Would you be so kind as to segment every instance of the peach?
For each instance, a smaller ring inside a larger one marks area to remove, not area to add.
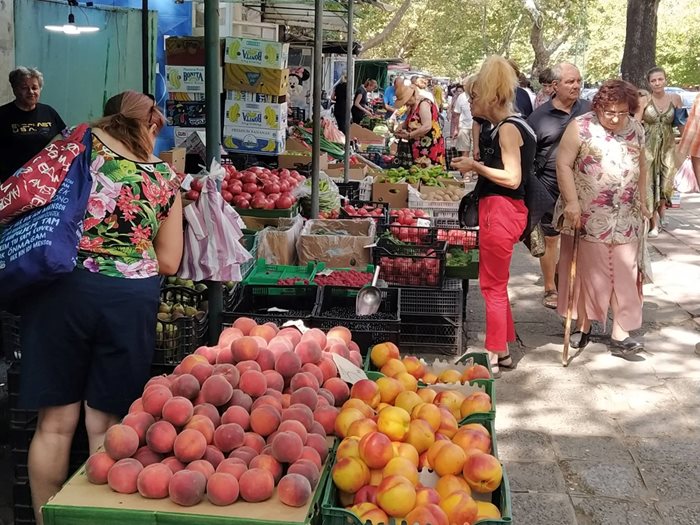
[[[219,425],[221,421],[221,417],[216,407],[210,403],[202,403],[194,407],[193,411],[193,415],[203,415],[211,420],[215,427]]]
[[[352,340],[352,334],[350,330],[346,327],[342,326],[337,326],[332,328],[327,332],[326,337],[329,338],[336,338],[341,340],[349,345]]]
[[[448,444],[444,446],[439,450],[431,461],[431,464],[436,473],[441,476],[449,474],[457,474],[461,472],[466,459],[466,455],[462,448],[448,441]]]
[[[394,401],[394,405],[405,410],[410,414],[411,414],[416,405],[418,405],[424,402],[417,393],[413,391],[404,390],[398,394]]]
[[[257,362],[260,367],[261,371],[271,370],[274,369],[274,364],[276,356],[272,351],[267,348],[259,350],[258,356],[255,361]]]
[[[191,400],[196,398],[200,390],[200,383],[194,375],[190,374],[184,374],[177,377],[173,383],[172,388],[173,395],[177,396],[181,396]]]
[[[238,499],[239,493],[239,486],[238,479],[231,474],[223,472],[218,472],[211,475],[207,481],[206,488],[207,497],[210,503],[219,506],[226,506],[234,503]]]
[[[236,388],[233,383],[237,384],[240,373],[234,364],[230,363],[220,363],[213,366],[212,375],[223,375],[227,378],[234,388]]]
[[[246,432],[244,436],[243,445],[249,447],[253,449],[259,453],[261,453],[265,445],[265,439],[261,436],[253,432]]]
[[[420,419],[415,419],[409,423],[409,429],[404,439],[408,443],[414,446],[414,447],[419,454],[429,449],[429,447],[435,442],[435,435],[430,425],[427,421]]]
[[[245,336],[235,340],[231,344],[231,352],[234,364],[243,361],[255,361],[259,354],[260,348],[257,340],[253,336],[245,335]]]
[[[162,385],[154,385],[147,388],[143,393],[142,400],[144,411],[149,413],[155,417],[161,417],[162,409],[166,401],[172,397],[172,393],[170,389]]]
[[[356,505],[367,502],[377,504],[376,496],[377,496],[377,485],[366,485],[354,494],[353,504]]]
[[[359,458],[359,438],[353,437],[345,437],[340,443],[336,451],[336,458],[339,459],[346,457],[354,457]]]
[[[174,426],[168,421],[161,420],[151,425],[146,434],[146,442],[149,448],[155,452],[165,454],[172,451],[175,440],[177,436],[177,432]]]
[[[474,492],[484,493],[492,492],[500,486],[502,478],[502,468],[500,462],[492,455],[476,450],[472,450],[467,454],[462,473],[465,479]]]
[[[193,407],[191,401],[185,397],[179,396],[174,396],[165,403],[162,410],[162,419],[170,422],[177,427],[182,427],[190,420],[193,415]]]
[[[326,403],[331,406],[335,406],[335,398],[333,394],[328,389],[324,388],[319,388],[318,393],[319,403],[323,403],[322,399],[325,399]]]
[[[203,474],[207,480],[215,471],[215,469],[211,463],[203,459],[199,459],[191,462],[187,465],[186,470],[190,470],[199,472]]]
[[[317,364],[323,375],[323,382],[333,378],[337,377],[338,373],[336,364],[331,357],[325,355]]]
[[[492,405],[490,396],[484,392],[474,392],[465,398],[460,407],[460,415],[462,419],[470,415],[478,413],[483,413],[491,411]]]
[[[308,431],[311,427],[314,421],[314,413],[308,406],[301,404],[296,404],[292,403],[288,408],[282,410],[282,420],[294,419],[301,422]]]
[[[421,379],[426,371],[426,366],[418,357],[414,356],[407,356],[402,359],[403,364],[406,368],[407,372],[413,376],[417,379]]]
[[[266,343],[276,336],[277,330],[271,326],[266,324],[267,325],[260,325],[253,327],[250,331],[248,335],[252,337],[257,336],[261,337],[265,339]]]
[[[389,406],[380,411],[377,418],[377,426],[378,430],[389,437],[393,441],[402,441],[405,437],[409,429],[410,419],[410,414],[401,408]]]
[[[241,376],[244,373],[249,370],[254,370],[258,372],[262,372],[262,368],[258,362],[253,360],[245,360],[238,362],[235,366],[236,370],[238,371]]]
[[[350,352],[346,344],[342,341],[334,339],[330,339],[328,343],[326,350],[329,353],[333,354],[337,354],[344,358],[349,360],[350,356]]]
[[[166,465],[160,463],[156,463],[147,466],[137,475],[137,490],[142,497],[150,499],[160,499],[167,498],[169,494],[168,490],[169,484],[173,474],[170,468]]]
[[[205,402],[210,403],[215,406],[222,406],[229,402],[233,393],[233,388],[227,379],[222,375],[213,375],[206,379],[201,388],[201,394]]]
[[[487,436],[491,437],[490,436],[488,429],[481,424],[479,423],[468,423],[461,426],[460,425],[460,430],[465,429],[473,429],[483,433]]]
[[[256,399],[253,403],[251,410],[254,410],[260,406],[265,405],[269,405],[274,407],[281,413],[282,409],[282,405],[280,399],[270,394],[265,394]]]
[[[451,439],[456,433],[458,429],[458,424],[456,419],[452,413],[448,410],[444,408],[440,408],[441,417],[441,421],[440,426],[437,432]]]
[[[254,370],[247,370],[240,376],[239,386],[240,390],[249,395],[253,398],[263,396],[267,388],[267,383],[265,375],[262,372]]]
[[[226,410],[221,417],[221,424],[235,423],[239,425],[244,431],[249,429],[250,417],[248,411],[243,408],[239,406],[233,405]]]
[[[284,378],[277,371],[273,370],[266,370],[262,373],[265,379],[267,389],[272,389],[276,390],[280,392],[284,389]]]
[[[404,390],[412,391],[413,392],[417,392],[418,388],[418,381],[415,377],[405,371],[394,376],[401,384]]]
[[[427,403],[416,405],[411,413],[412,419],[421,419],[428,422],[433,432],[437,432],[442,422],[442,415],[438,406]]]
[[[312,448],[317,451],[321,459],[322,463],[325,462],[326,458],[328,454],[328,445],[325,437],[317,433],[309,433],[307,439],[306,445]]]
[[[208,462],[216,469],[221,462],[226,458],[223,452],[213,445],[207,445],[204,456],[201,458]]]
[[[316,379],[319,386],[323,384],[325,380],[323,373],[318,364],[308,362],[303,364],[302,363],[301,372],[308,373],[312,374]]]
[[[479,364],[475,364],[470,367],[465,369],[462,374],[460,380],[463,383],[469,382],[478,379],[491,379],[492,377],[487,367]]]
[[[277,356],[275,363],[275,370],[281,374],[284,378],[291,378],[300,371],[302,363],[298,355],[292,352],[286,352]]]
[[[375,470],[370,470],[370,478],[369,485],[375,487],[377,487],[382,480],[383,478],[383,473],[381,469],[373,469]]]
[[[318,342],[312,339],[302,340],[294,349],[294,351],[299,357],[302,365],[304,364],[311,363],[315,364],[321,360],[323,349],[318,343]]]
[[[395,456],[404,458],[409,460],[414,465],[417,467],[419,466],[419,455],[414,446],[407,443],[396,442],[392,442],[393,447]]]
[[[261,405],[250,413],[250,426],[252,430],[261,436],[265,437],[276,431],[281,421],[281,417],[279,411],[274,406],[268,405]]]
[[[287,463],[292,463],[301,458],[303,448],[303,443],[301,438],[295,432],[287,431],[281,431],[276,435],[272,441],[272,456],[280,462]]]
[[[189,463],[195,460],[201,459],[204,455],[206,451],[207,443],[206,439],[202,433],[194,429],[184,429],[176,438],[174,443],[173,450],[175,457],[183,463]]]
[[[352,506],[349,510],[355,514],[359,519],[361,523],[365,524],[369,522],[371,525],[388,524],[389,522],[389,518],[386,513],[373,503],[367,502]]]
[[[267,470],[259,468],[252,468],[240,476],[239,483],[240,495],[246,502],[258,502],[267,500],[272,496],[274,489],[274,479],[272,474]]]
[[[273,389],[268,387],[265,391],[263,397],[265,396],[269,396],[273,397],[279,402],[280,408],[280,409],[285,408],[283,402],[283,397],[284,395],[281,391]],[[291,394],[286,394],[287,395],[291,398]]]
[[[394,452],[392,444],[389,438],[385,435],[375,431],[367,434],[359,440],[359,453],[360,457],[370,469],[379,469],[384,467],[394,456]]]
[[[476,500],[477,508],[477,515],[476,520],[478,521],[483,519],[494,518],[498,520],[502,518],[500,511],[497,506],[489,502]]]
[[[300,421],[289,419],[291,420],[285,420],[281,422],[278,428],[278,432],[290,431],[296,433],[301,439],[303,444],[305,444],[308,438],[308,432],[304,426]]]
[[[419,524],[442,525],[448,525],[448,518],[444,510],[435,503],[427,503],[429,504],[418,505],[405,516],[406,523],[412,525]]]
[[[293,392],[303,387],[307,387],[312,388],[316,393],[320,386],[320,384],[317,379],[312,373],[300,371],[300,372],[294,375],[289,381],[289,386],[291,391]]]
[[[320,471],[323,466],[323,461],[319,452],[314,448],[310,446],[303,446],[302,453],[299,459],[306,459],[314,463]]]
[[[471,494],[471,490],[465,479],[460,475],[449,474],[440,477],[435,485],[435,489],[441,499],[444,499],[453,493],[459,491],[466,492],[467,494]]]
[[[230,474],[234,476],[238,480],[242,474],[248,470],[248,466],[246,465],[244,461],[239,458],[225,458],[216,468],[216,472],[222,472]]]
[[[113,491],[124,494],[131,494],[137,492],[137,480],[139,473],[143,470],[143,466],[136,459],[130,458],[119,459],[109,470],[107,477],[107,482],[109,486]]]
[[[380,393],[380,399],[382,403],[393,404],[396,398],[404,389],[402,383],[398,380],[394,378],[385,376],[375,380]]]
[[[272,455],[259,455],[251,459],[249,466],[249,468],[261,468],[269,471],[273,476],[275,484],[278,483],[283,474],[283,467],[281,463],[276,460]]]
[[[438,377],[435,373],[428,371],[427,370],[422,379],[423,384],[431,385],[436,384],[438,381]]]
[[[389,359],[399,359],[400,356],[398,347],[394,343],[388,342],[373,345],[370,355],[371,360],[375,367],[380,368],[386,364]]]
[[[173,473],[178,472],[185,469],[187,467],[183,463],[178,460],[175,456],[168,456],[161,461],[161,464],[168,466]]]
[[[475,523],[478,510],[477,505],[469,493],[462,491],[456,491],[441,499],[440,507],[445,511],[450,524],[457,523]]]
[[[236,423],[226,423],[228,424],[223,424],[216,428],[213,441],[214,445],[215,446],[224,453],[229,452],[243,445],[245,430]]]
[[[238,328],[232,327],[228,327],[223,329],[219,337],[217,344],[219,347],[230,346],[231,342],[236,339],[240,338],[244,335],[242,331]]]
[[[432,403],[437,395],[436,391],[430,388],[422,388],[417,391],[417,393],[421,400],[427,403]]]
[[[89,482],[100,485],[108,483],[108,473],[111,467],[115,464],[115,460],[110,457],[106,452],[98,452],[91,455],[86,462],[86,475]]]
[[[376,422],[372,419],[368,418],[364,418],[359,420],[354,421],[349,427],[347,431],[347,435],[356,437],[361,438],[368,434],[377,430],[377,426]]]
[[[277,334],[277,338],[278,337],[284,338],[288,340],[292,343],[292,348],[289,349],[291,350],[301,341],[302,335],[300,331],[294,327],[285,327],[280,330]]]
[[[205,438],[208,445],[212,443],[215,430],[215,426],[210,418],[201,414],[193,416],[184,428],[187,429],[193,429],[199,431]]]
[[[350,394],[350,390],[347,384],[342,379],[335,377],[331,377],[324,382],[323,387],[330,391],[333,395],[335,400],[335,406],[341,406],[349,398]]]
[[[380,370],[385,376],[394,377],[401,373],[407,373],[406,368],[402,361],[396,358],[391,358],[382,366]]]
[[[437,439],[431,446],[426,453],[427,455],[427,459],[429,468],[433,469],[434,467],[435,459],[437,455],[441,449],[449,444],[449,440],[441,440]]]
[[[442,408],[445,408],[451,412],[455,418],[460,418],[460,407],[466,396],[460,392],[452,390],[439,392],[433,401],[433,404],[437,405]]]
[[[158,453],[153,451],[147,446],[141,446],[132,457],[137,460],[145,467],[151,464],[162,462],[163,456]]]
[[[200,386],[206,381],[206,379],[212,375],[214,368],[211,364],[207,363],[201,363],[195,365],[192,369],[189,375],[195,378]]]
[[[208,360],[205,356],[197,354],[189,354],[182,359],[181,366],[181,374],[187,374],[191,373],[193,367],[198,364],[209,364]]]
[[[251,396],[239,389],[235,389],[233,393],[232,397],[229,403],[231,405],[237,405],[242,407],[249,411],[251,410],[252,405],[253,401]]]
[[[437,381],[439,383],[460,383],[461,374],[460,371],[453,369],[446,369],[438,374]]]
[[[461,447],[465,453],[467,453],[472,450],[478,450],[485,453],[491,453],[491,438],[488,434],[474,428],[469,428],[461,427],[455,434],[452,439],[453,443]]]
[[[300,507],[305,505],[311,497],[312,491],[311,485],[307,478],[299,474],[290,473],[284,476],[279,482],[277,489],[277,493],[280,500],[283,504],[294,507]]]
[[[344,457],[337,460],[332,470],[332,477],[335,484],[340,490],[350,493],[355,493],[363,486],[368,484],[370,479],[370,471],[366,464],[358,457]]]
[[[413,485],[417,485],[419,479],[417,467],[411,460],[404,457],[394,457],[386,464],[382,470],[383,479],[389,476],[401,476],[409,480]]]
[[[429,504],[440,504],[441,497],[437,490],[431,487],[419,486],[416,491],[416,506],[424,505]]]
[[[379,404],[381,400],[381,395],[377,383],[368,379],[361,379],[353,385],[350,391],[351,398],[353,398],[362,400],[372,408],[376,408]]]
[[[219,351],[218,342],[216,347],[201,346],[196,349],[194,353],[196,355],[201,355],[207,358],[208,362],[213,365],[216,361],[216,357]],[[224,346],[230,346],[230,341],[229,343]]]
[[[183,470],[173,474],[170,480],[168,488],[170,500],[179,505],[188,507],[196,505],[203,500],[207,482],[205,475],[199,471],[189,470]]]
[[[396,517],[404,517],[415,507],[416,495],[416,486],[403,476],[389,476],[384,478],[377,488],[377,501],[381,509],[385,511],[389,516]]]
[[[317,391],[312,388],[313,387],[305,386],[300,388],[293,391],[291,395],[290,402],[293,404],[299,403],[308,406],[312,410],[316,409],[318,402],[318,396]],[[314,377],[309,375],[314,381],[316,381]]]
[[[317,328],[312,328],[303,334],[300,341],[314,340],[321,348],[325,348],[327,341],[327,337],[325,333],[321,330]]]
[[[361,353],[358,351],[351,350],[349,353],[349,360],[359,368],[363,368],[363,359]]]
[[[145,436],[148,429],[155,422],[155,418],[150,414],[146,412],[136,412],[128,414],[123,418],[122,423],[123,425],[127,425],[135,430],[139,439],[139,445],[145,445]]]
[[[341,410],[337,415],[334,426],[336,435],[343,437],[347,436],[351,424],[355,421],[365,419],[365,415],[360,410],[353,408],[347,408]],[[326,408],[330,409],[332,407],[321,407],[318,409]],[[324,427],[328,431],[325,424]]]
[[[232,327],[240,330],[243,336],[247,336],[250,332],[258,324],[253,319],[246,317],[240,317],[234,321]]]
[[[142,398],[138,398],[132,402],[128,410],[128,414],[139,413],[144,411],[143,409],[143,405]]]
[[[144,391],[151,386],[157,385],[164,386],[167,388],[171,388],[171,382],[165,375],[156,376],[152,377],[148,380],[144,386]]]
[[[233,354],[230,346],[226,347],[222,347],[217,354],[215,364],[232,364],[234,361]]]
[[[375,410],[368,405],[363,401],[359,399],[350,398],[342,404],[342,409],[349,408],[354,408],[360,411],[365,417],[370,418],[374,418],[376,415]]]

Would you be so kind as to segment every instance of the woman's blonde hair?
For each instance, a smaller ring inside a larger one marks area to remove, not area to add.
[[[121,142],[139,159],[146,161],[150,158],[153,148],[154,140],[149,128],[156,125],[156,136],[166,123],[165,118],[153,99],[149,96],[133,91],[125,91],[109,99],[105,105],[103,118],[93,123],[93,127],[102,129]]]
[[[495,105],[501,106],[513,112],[516,88],[518,84],[518,78],[511,64],[504,58],[498,55],[492,55],[485,60],[471,87],[480,97],[486,97],[490,102],[495,100]]]
[[[433,93],[435,100],[435,102],[438,107],[439,108],[443,108],[442,107],[444,103],[444,96],[442,87],[438,84],[434,85]]]

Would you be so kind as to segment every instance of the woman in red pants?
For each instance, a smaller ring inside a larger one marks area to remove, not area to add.
[[[512,363],[507,344],[515,341],[516,337],[507,289],[510,265],[514,246],[519,240],[526,226],[527,210],[524,201],[525,193],[524,174],[529,173],[533,165],[536,147],[536,135],[514,110],[515,91],[518,81],[512,68],[506,60],[499,56],[491,56],[485,62],[471,85],[466,86],[473,116],[484,118],[494,125],[490,137],[490,144],[486,145],[482,164],[466,157],[453,159],[452,166],[463,173],[476,171],[479,176],[476,188],[479,198],[480,254],[479,270],[481,291],[485,301],[486,311],[486,330],[485,347],[488,352],[494,375],[500,374],[499,366],[510,367]]]

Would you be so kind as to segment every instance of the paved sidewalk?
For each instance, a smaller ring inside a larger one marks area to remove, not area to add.
[[[668,210],[668,229],[652,242],[655,283],[645,287],[643,328],[633,335],[643,336],[647,347],[641,362],[630,362],[611,356],[605,344],[610,338],[596,325],[592,341],[565,369],[561,365],[563,322],[554,312],[541,307],[542,289],[538,262],[520,246],[513,262],[510,290],[519,341],[512,352],[518,366],[496,382],[498,448],[510,478],[513,495],[513,520],[516,525],[654,525],[659,524],[700,525],[700,356],[695,349],[700,340],[700,195],[683,195],[682,208]],[[483,348],[483,300],[474,282],[468,297],[470,348]]]

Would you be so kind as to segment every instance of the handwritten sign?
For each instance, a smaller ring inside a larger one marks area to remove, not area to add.
[[[337,354],[331,354],[338,370],[340,378],[347,383],[354,384],[363,379],[368,379],[366,373],[360,368],[350,361]]]
[[[282,325],[283,329],[285,327],[293,327],[298,329],[303,335],[305,333],[310,329],[304,325],[303,321],[299,320],[290,321],[292,320],[286,322]]]

